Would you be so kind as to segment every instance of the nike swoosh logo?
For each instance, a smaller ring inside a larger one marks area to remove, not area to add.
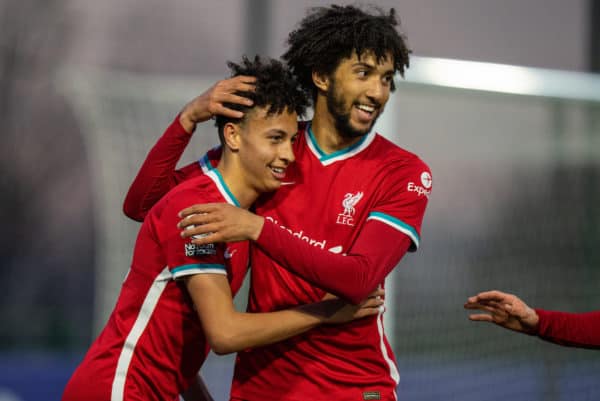
[[[227,259],[231,259],[233,255],[237,252],[237,249],[235,249],[231,252],[228,247],[224,253],[224,258]]]

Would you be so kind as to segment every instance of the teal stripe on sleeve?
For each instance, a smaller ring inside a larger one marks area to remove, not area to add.
[[[380,212],[371,212],[366,220],[374,219],[380,221],[393,227],[400,231],[409,236],[413,242],[416,248],[418,248],[420,242],[420,238],[417,232],[413,227],[406,223],[394,217],[384,213]]]
[[[192,270],[200,270],[204,271],[211,270],[220,270],[225,272],[226,270],[225,266],[220,264],[187,264],[189,265],[184,265],[176,267],[171,270],[171,274],[175,275],[182,272]]]

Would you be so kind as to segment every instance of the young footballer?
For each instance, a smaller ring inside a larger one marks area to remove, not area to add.
[[[314,113],[312,121],[300,124],[298,138],[294,145],[296,164],[288,169],[279,192],[259,197],[255,204],[256,217],[242,210],[214,205],[197,205],[183,211],[184,236],[209,234],[192,242],[205,244],[231,239],[251,238],[256,240],[251,247],[252,273],[249,310],[256,312],[273,311],[285,306],[300,305],[316,301],[328,290],[355,303],[382,283],[408,250],[416,250],[420,242],[420,228],[432,186],[430,169],[417,156],[395,145],[371,130],[394,88],[393,76],[407,68],[409,51],[402,35],[398,34],[395,12],[367,11],[351,6],[332,6],[313,9],[288,38],[288,49],[283,57],[313,101]],[[392,352],[383,332],[383,316],[379,316],[335,327],[322,326],[297,338],[238,353],[231,396],[233,400],[330,400],[395,400],[399,376]],[[184,146],[163,147],[156,154],[171,152],[175,162],[168,166],[147,159],[138,176],[183,176],[173,170]],[[219,152],[211,152],[199,163],[185,167],[183,175],[194,176],[209,166]],[[138,199],[148,194],[149,186],[141,187],[134,184],[130,190]],[[139,202],[133,209],[141,210]]]
[[[239,118],[220,118],[217,122],[222,148],[222,154],[217,166],[205,174],[189,180],[168,193],[148,213],[138,235],[131,266],[114,309],[105,328],[91,346],[83,361],[74,373],[63,394],[63,401],[128,400],[177,400],[181,393],[194,400],[210,400],[208,393],[196,382],[198,372],[206,356],[209,346],[218,354],[229,353],[286,339],[324,323],[342,322],[376,313],[381,301],[374,298],[367,301],[362,308],[348,306],[335,299],[300,306],[292,305],[272,313],[237,313],[233,307],[232,296],[238,289],[245,270],[245,263],[234,262],[244,255],[225,244],[196,245],[181,237],[177,228],[178,212],[190,203],[221,202],[244,208],[249,208],[261,193],[278,189],[286,170],[294,160],[292,145],[297,133],[297,117],[305,111],[306,99],[289,73],[279,61],[263,62],[257,58],[253,61],[246,59],[239,65],[230,63],[234,76],[255,76],[255,90],[245,93],[253,102]],[[188,389],[198,389],[195,394]]]

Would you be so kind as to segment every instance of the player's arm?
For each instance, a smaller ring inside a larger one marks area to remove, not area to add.
[[[199,164],[195,162],[177,171],[176,165],[189,142],[197,124],[208,120],[217,114],[235,118],[243,117],[243,113],[227,107],[227,103],[235,103],[245,105],[251,105],[251,100],[235,94],[239,91],[250,91],[254,89],[255,77],[243,76],[239,76],[219,81],[205,92],[188,103],[150,151],[132,184],[126,196],[123,207],[124,212],[128,217],[141,222],[153,205],[172,188],[180,182],[191,176],[199,174],[200,168]]]
[[[358,303],[380,284],[401,259],[412,244],[410,237],[395,228],[374,219],[370,220],[364,225],[356,242],[346,255],[336,254],[317,248],[298,238],[293,237],[288,231],[265,219],[242,209],[222,204],[208,204],[191,207],[198,213],[181,223],[184,225],[193,220],[196,224],[193,229],[184,231],[186,236],[192,233],[211,233],[207,236],[192,241],[198,244],[217,241],[234,241],[248,238],[252,240],[282,266],[313,284],[331,293],[348,300],[353,303]],[[219,222],[209,222],[215,214],[223,217]]]
[[[477,311],[469,315],[471,321],[488,322],[515,331],[538,336],[544,340],[567,346],[590,348],[600,348],[600,311],[596,311],[584,313],[571,313],[531,308],[525,302],[515,295],[496,290],[483,292],[468,298],[464,308]]]
[[[325,300],[317,303],[305,305],[292,309],[268,313],[243,313],[235,310],[227,277],[222,274],[204,273],[184,277],[187,289],[193,301],[208,341],[213,351],[218,354],[225,354],[277,342],[302,333],[321,324],[346,322],[354,319],[377,314],[382,302],[378,297],[383,293],[379,292],[374,293],[360,306],[349,305],[338,299]]]
[[[330,299],[288,310],[258,314],[242,313],[235,310],[228,278],[233,282],[237,280],[235,269],[227,269],[225,256],[226,246],[222,244],[211,244],[204,246],[196,246],[180,236],[176,224],[178,220],[177,212],[192,199],[207,199],[196,185],[168,195],[163,208],[152,223],[158,239],[164,250],[167,264],[173,279],[183,280],[197,312],[210,346],[218,354],[229,353],[282,340],[301,333],[319,324],[345,322],[353,319],[377,314],[382,303],[380,297],[382,292],[375,292],[360,305],[348,305],[340,299]]]
[[[539,321],[537,335],[541,338],[561,345],[588,348],[600,349],[600,311],[595,311],[583,313],[572,313],[539,309],[534,309],[539,317]]]
[[[184,210],[181,215],[186,217],[180,223],[180,227],[194,227],[183,231],[182,235],[187,236],[203,233],[211,233],[205,237],[193,241],[200,243],[204,241],[218,242],[251,239],[272,258],[284,267],[316,286],[356,304],[382,282],[410,248],[416,249],[420,241],[419,232],[431,187],[429,179],[427,191],[410,191],[406,188],[414,188],[414,181],[420,182],[423,174],[430,178],[428,167],[418,159],[412,166],[403,165],[395,171],[390,167],[386,172],[386,177],[381,186],[387,189],[374,205],[351,248],[344,255],[336,254],[315,247],[299,238],[294,237],[288,230],[249,212],[224,205],[195,205]]]

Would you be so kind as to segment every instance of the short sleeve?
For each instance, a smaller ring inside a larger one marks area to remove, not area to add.
[[[379,198],[370,212],[366,220],[376,220],[392,227],[408,236],[412,243],[409,251],[416,251],[419,247],[421,235],[421,227],[428,200],[432,190],[432,176],[430,168],[416,156],[403,163],[399,163],[390,166],[378,190],[380,191]]]
[[[193,244],[189,238],[184,239],[180,235],[180,229],[176,226],[180,219],[177,213],[193,204],[209,202],[199,190],[187,189],[178,192],[166,199],[160,218],[160,241],[165,251],[168,268],[175,279],[194,274],[214,273],[227,275],[225,259],[225,246],[221,244],[213,244],[199,245]]]

